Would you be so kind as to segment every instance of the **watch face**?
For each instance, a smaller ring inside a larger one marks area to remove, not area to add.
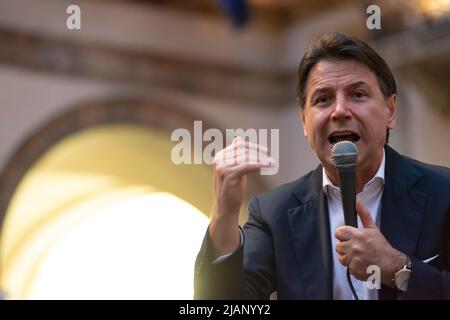
[[[395,278],[395,283],[397,288],[400,290],[405,292],[407,290],[408,282],[410,276],[410,272],[412,271],[405,269],[407,270],[400,270],[397,274]]]

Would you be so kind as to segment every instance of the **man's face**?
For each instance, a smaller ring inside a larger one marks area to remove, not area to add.
[[[331,154],[331,150],[334,143],[344,140],[351,140],[356,144],[359,154],[357,168],[365,170],[375,170],[382,160],[382,149],[385,143],[387,128],[394,128],[395,124],[396,97],[385,98],[380,89],[375,74],[365,65],[355,60],[321,60],[310,71],[306,85],[306,101],[301,115],[304,127],[304,133],[310,144],[327,171],[333,169]]]

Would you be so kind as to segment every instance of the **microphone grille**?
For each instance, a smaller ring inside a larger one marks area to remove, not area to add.
[[[332,151],[332,158],[334,166],[337,167],[349,165],[356,165],[358,153],[357,147],[353,142],[349,141],[341,141],[333,145]]]

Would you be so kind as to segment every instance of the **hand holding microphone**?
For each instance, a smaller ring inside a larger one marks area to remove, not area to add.
[[[336,229],[335,236],[339,241],[336,246],[336,250],[340,255],[339,260],[343,265],[348,267],[347,272],[347,278],[355,299],[358,299],[349,275],[350,273],[360,280],[366,280],[368,276],[367,269],[368,265],[377,265],[381,269],[381,282],[392,287],[392,275],[397,267],[405,261],[405,255],[392,247],[385,238],[374,222],[370,213],[359,200],[356,204],[356,167],[358,152],[356,145],[350,141],[342,141],[337,143],[333,146],[332,153],[333,163],[338,173],[339,178],[345,225]],[[357,230],[357,214],[360,216],[363,228]]]

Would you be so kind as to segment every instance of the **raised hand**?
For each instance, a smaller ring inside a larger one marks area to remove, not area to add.
[[[216,257],[236,250],[239,246],[240,241],[239,236],[239,215],[240,209],[243,203],[246,185],[246,174],[260,169],[275,165],[275,160],[267,155],[268,151],[266,147],[247,141],[237,136],[231,144],[216,154],[213,162],[214,172],[215,201],[210,223],[209,232],[211,238],[214,245]]]

